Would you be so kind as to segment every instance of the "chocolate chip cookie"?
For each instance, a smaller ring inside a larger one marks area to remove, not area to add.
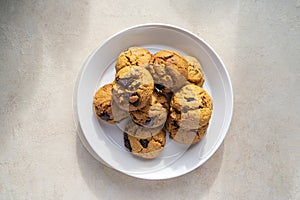
[[[130,47],[129,49],[121,53],[118,58],[115,67],[117,72],[121,69],[127,66],[139,66],[148,65],[150,62],[152,56],[150,52],[146,49],[139,47]]]
[[[201,64],[199,62],[195,57],[189,56],[184,56],[184,57],[188,62],[188,80],[189,82],[199,86],[202,87],[203,84],[205,80],[204,77],[204,75]]]
[[[147,70],[150,72],[153,77],[155,84],[157,84],[163,86],[167,88],[173,92],[179,89],[184,85],[186,84],[188,76],[188,63],[184,58],[183,56],[176,52],[168,50],[163,50],[158,52],[153,55],[151,60],[150,65],[146,66]]]
[[[200,127],[197,129],[180,129],[176,130],[176,134],[171,134],[169,135],[171,139],[173,139],[178,142],[184,144],[194,144],[200,141],[206,135],[207,129],[209,125],[210,124],[207,124],[202,127]]]
[[[153,79],[151,75],[145,68],[137,66],[128,66],[121,69],[116,75],[113,87],[112,92],[113,99],[120,108],[124,110],[131,111],[137,110],[144,107],[148,104],[151,99],[152,94],[154,89],[154,83]]]
[[[100,119],[105,121],[111,124],[115,124],[116,122],[120,121],[130,115],[129,114],[128,112],[122,110],[115,106],[112,106],[113,103],[112,98],[112,90],[113,84],[111,83],[103,86],[95,93],[93,103],[94,108],[96,116]]]
[[[144,107],[135,111],[130,112],[131,119],[136,123],[144,127],[151,128],[162,126],[165,122],[167,118],[169,107],[168,100],[166,96],[162,94],[155,91],[154,91],[152,95],[150,103]]]
[[[137,137],[135,137],[124,132],[124,144],[125,146],[132,154],[143,158],[150,159],[157,157],[160,154],[164,147],[166,142],[166,134],[165,132],[162,128],[159,133],[153,136],[146,138],[142,139]]]
[[[179,91],[174,94],[170,103],[170,113],[167,120],[166,124],[166,128],[169,132],[171,138],[178,142],[188,144],[192,144],[198,142],[202,139],[206,132],[212,113],[213,105],[212,100],[208,93],[202,88],[196,85],[192,84],[188,84],[180,89]]]
[[[126,132],[128,134],[137,138],[141,138],[142,139],[151,137],[156,135],[160,133],[164,126],[164,124],[158,127],[152,128],[147,128],[133,122],[134,121],[129,120],[125,127],[124,132]]]

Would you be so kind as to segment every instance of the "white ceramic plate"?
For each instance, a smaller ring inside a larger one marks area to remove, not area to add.
[[[114,35],[104,42],[87,60],[79,76],[75,96],[74,95],[76,116],[82,132],[81,138],[85,137],[83,142],[94,156],[103,163],[119,171],[132,176],[145,179],[165,179],[179,176],[188,173],[201,165],[210,158],[222,143],[229,127],[231,119],[233,107],[233,94],[230,79],[223,63],[214,50],[205,42],[202,39],[188,31],[174,26],[163,24],[144,24],[127,29]],[[99,121],[94,114],[92,105],[94,92],[101,86],[113,81],[115,73],[114,66],[119,53],[132,46],[138,46],[143,47],[154,53],[163,49],[167,49],[174,50],[184,55],[188,55],[196,57],[202,64],[205,75],[205,83],[203,87],[210,93],[213,99],[214,107],[212,116],[206,137],[199,143],[190,147],[185,145],[182,145],[168,139],[164,150],[157,158],[150,160],[146,160],[138,158],[130,154],[123,145],[123,134],[117,125],[110,125]]]

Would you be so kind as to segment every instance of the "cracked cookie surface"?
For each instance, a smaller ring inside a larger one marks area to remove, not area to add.
[[[141,108],[146,106],[149,102],[151,98],[154,88],[154,83],[153,79],[151,75],[145,68],[137,66],[128,66],[121,69],[116,75],[113,87],[112,92],[113,99],[120,108],[127,111],[133,111]]]
[[[188,76],[188,63],[184,58],[183,56],[176,52],[168,50],[163,50],[158,52],[153,55],[151,60],[150,65],[146,66],[147,70],[150,72],[153,77],[155,84],[161,85],[170,90],[173,92],[179,89],[184,85],[186,84]]]
[[[204,77],[204,75],[202,67],[200,63],[195,57],[189,56],[184,56],[188,63],[188,80],[189,82],[199,86],[202,87],[205,80]]]
[[[160,133],[164,126],[164,124],[158,127],[154,128],[147,128],[135,123],[131,120],[129,120],[125,127],[124,132],[126,132],[128,134],[137,138],[141,138],[142,139],[154,136]]]
[[[144,107],[135,111],[130,112],[131,119],[136,123],[144,127],[151,128],[162,126],[165,122],[167,118],[169,107],[168,100],[166,96],[155,91],[154,91],[151,98],[150,103]]]
[[[207,128],[212,114],[213,105],[212,100],[209,94],[202,88],[196,85],[192,84],[188,84],[182,88],[176,93],[174,94],[170,103],[170,113],[167,120],[166,124],[166,128],[169,132],[171,138],[178,142],[186,144],[192,144],[198,142],[203,138],[206,133]]]
[[[140,157],[150,159],[157,157],[160,154],[164,147],[166,142],[166,134],[165,132],[162,128],[158,133],[153,136],[145,138],[142,139],[131,135],[124,132],[124,144],[127,149],[133,154]]]
[[[112,100],[112,90],[113,84],[111,83],[103,86],[99,89],[97,91],[94,96],[93,103],[95,113],[98,118],[111,124],[114,124],[119,121],[129,116],[128,112],[122,110],[114,105],[114,103]]]
[[[117,60],[116,65],[115,67],[117,72],[121,69],[127,66],[139,66],[148,65],[150,62],[152,56],[150,52],[146,49],[139,47],[130,47],[129,49],[121,53],[120,54]]]

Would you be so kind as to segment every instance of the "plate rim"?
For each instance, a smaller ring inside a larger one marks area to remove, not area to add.
[[[151,180],[161,180],[175,178],[191,172],[199,167],[212,157],[213,155],[219,148],[223,142],[228,132],[232,119],[234,103],[234,98],[232,85],[230,77],[227,69],[223,61],[217,53],[207,42],[197,35],[184,28],[174,25],[163,23],[147,23],[143,24],[140,24],[129,27],[115,33],[99,44],[99,45],[88,57],[83,64],[78,73],[77,80],[74,88],[73,103],[74,117],[79,137],[83,145],[93,157],[101,163],[117,171],[135,178]],[[161,178],[142,177],[143,174],[136,174],[126,173],[120,170],[114,168],[107,164],[102,162],[101,156],[97,154],[91,146],[82,129],[79,115],[78,110],[78,89],[83,77],[83,73],[86,69],[91,60],[99,49],[101,48],[112,39],[117,36],[123,33],[133,29],[142,28],[147,28],[145,27],[164,28],[171,29],[182,32],[186,34],[186,33],[193,37],[194,39],[199,40],[207,46],[208,48],[214,55],[220,63],[225,73],[228,90],[226,90],[224,94],[229,95],[229,100],[230,108],[225,108],[225,112],[229,112],[225,116],[229,117],[228,118],[225,129],[221,135],[213,148],[209,154],[197,164],[182,173],[179,173],[174,176],[170,176]],[[91,153],[88,149],[87,144],[96,154]],[[80,137],[79,127],[83,134]],[[82,136],[83,136],[86,141],[84,143]]]

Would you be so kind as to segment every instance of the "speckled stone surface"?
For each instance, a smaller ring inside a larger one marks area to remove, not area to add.
[[[0,188],[0,199],[188,199],[300,199],[300,28],[300,1],[260,0],[242,1],[236,0],[218,1],[156,1],[106,1],[86,0],[36,1],[0,0]],[[181,177],[162,181],[148,181],[132,178],[102,165],[89,154],[78,138],[73,116],[72,97],[77,76],[83,63],[89,54],[107,38],[114,33],[130,26],[150,22],[170,23],[188,29],[206,40],[219,54],[226,65],[232,81],[235,97],[232,123],[227,136],[218,151],[201,167]]]

